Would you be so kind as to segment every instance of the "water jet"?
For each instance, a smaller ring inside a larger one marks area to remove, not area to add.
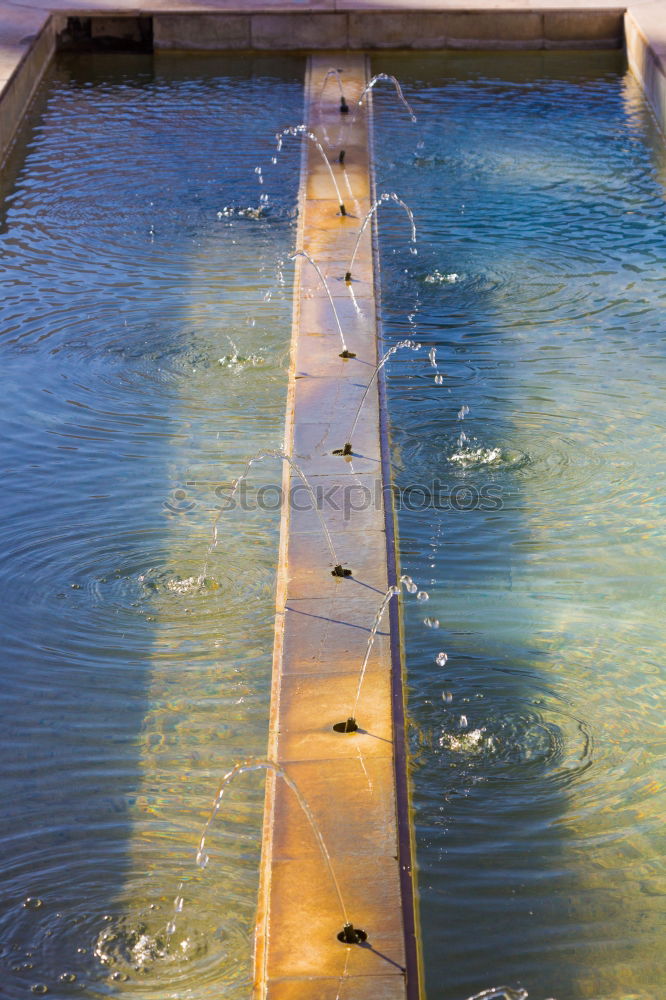
[[[339,211],[341,216],[346,216],[347,214],[340,190],[331,164],[323,148],[319,139],[315,133],[309,130],[305,123],[297,126],[293,126],[283,130],[275,135],[277,143],[276,149],[277,153],[281,152],[284,137],[288,136],[306,138],[315,146],[327,168],[332,183],[336,194],[339,205]]]
[[[372,387],[380,371],[391,357],[400,350],[407,349],[417,352],[421,349],[421,344],[409,339],[398,342],[387,350],[375,368],[362,396],[356,411],[351,427],[349,437],[352,438],[358,422],[363,406]],[[347,456],[352,454],[352,445],[351,441],[347,441],[342,448],[334,449],[331,454],[338,456]]]
[[[418,120],[411,107],[405,98],[400,84],[396,77],[390,74],[384,73],[379,73],[374,76],[366,86],[357,103],[359,108],[362,107],[365,98],[378,82],[383,81],[393,82],[398,98],[406,109],[413,124]]]
[[[379,198],[375,200],[365,217],[359,231],[348,268],[344,280],[348,283],[352,281],[352,272],[361,239],[366,228],[369,222],[380,206],[392,201],[402,207],[407,215],[411,229],[411,234],[412,252],[415,253],[416,235],[416,230],[413,213],[403,200],[399,198],[396,193],[383,193]]]
[[[248,460],[242,473],[232,482],[230,491],[224,492],[219,492],[218,496],[224,500],[225,506],[219,508],[212,525],[211,538],[202,569],[198,579],[200,587],[207,588],[207,573],[209,560],[218,543],[218,527],[223,513],[233,507],[236,494],[255,464],[269,458],[275,458],[285,462],[298,477],[303,484],[308,494],[311,504],[311,509],[315,511],[334,566],[332,576],[351,576],[352,572],[343,568],[338,559],[331,535],[319,506],[315,493],[309,480],[298,463],[287,453],[279,449],[264,449],[257,453]]]
[[[341,114],[345,114],[349,113],[349,107],[346,100],[342,84],[342,77],[341,79],[342,70],[334,68],[330,68],[327,72],[321,89],[319,103],[319,111],[320,115],[324,91],[331,76],[335,77],[338,85],[340,101],[339,110]]]
[[[338,313],[328,284],[318,264],[310,255],[306,250],[297,250],[288,258],[293,261],[298,257],[303,257],[314,267],[328,297],[338,329],[342,350],[339,356],[347,359],[356,357],[356,353],[348,351]]]

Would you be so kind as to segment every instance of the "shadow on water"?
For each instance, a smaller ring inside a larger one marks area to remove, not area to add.
[[[2,779],[0,965],[5,995],[122,994],[210,996],[247,996],[263,791],[252,781],[229,802],[228,830],[213,838],[213,863],[203,879],[194,864],[195,847],[221,773],[243,755],[265,753],[272,645],[277,517],[260,511],[230,515],[204,585],[197,585],[217,503],[216,486],[236,474],[249,453],[281,444],[291,304],[289,266],[281,273],[293,236],[297,176],[290,164],[277,164],[261,186],[253,167],[269,161],[275,130],[301,113],[302,60],[95,56],[60,59],[50,71],[4,173],[1,228],[4,512],[2,532]],[[169,954],[164,931],[180,879],[184,879],[185,909]]]
[[[378,186],[397,191],[414,211],[419,234],[418,257],[410,262],[401,230],[388,216],[382,218],[383,320],[388,344],[408,334],[435,350],[437,368],[394,359],[388,376],[395,477],[403,492],[399,520],[402,569],[430,591],[427,619],[405,607],[422,927],[429,998],[459,1000],[498,983],[527,988],[531,1000],[652,1000],[662,994],[665,978],[657,936],[664,889],[658,866],[658,807],[665,788],[657,766],[663,748],[656,694],[665,645],[659,610],[664,585],[657,526],[664,512],[657,472],[664,425],[663,296],[655,276],[663,252],[664,148],[618,53],[445,54],[428,57],[388,56],[373,60],[373,69],[396,73],[419,120],[416,127],[400,121],[388,96],[375,94]]]

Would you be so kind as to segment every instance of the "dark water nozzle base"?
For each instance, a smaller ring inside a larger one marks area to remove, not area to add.
[[[348,105],[344,96],[341,96],[340,105],[340,113],[345,114],[349,113],[349,109]]]
[[[346,923],[343,928],[342,931],[337,934],[337,939],[343,943],[348,944],[361,944],[367,940],[367,933],[360,929],[354,927],[351,923]]]
[[[343,165],[344,164],[345,156],[345,150],[341,148],[338,159],[339,164]]]
[[[350,442],[347,442],[342,449],[336,449],[332,451],[332,455],[337,455],[348,456],[352,454],[352,446]]]
[[[352,576],[352,570],[347,568],[343,568],[342,564],[337,564],[331,572],[331,576],[332,575],[336,577],[347,578]]]
[[[355,719],[353,717],[349,717],[346,721],[334,724],[333,729],[335,732],[344,733],[352,733],[358,731],[358,726]]]
[[[352,279],[352,275],[350,270],[345,273],[345,277],[344,279],[346,283],[351,283]]]
[[[346,209],[344,203],[340,203],[340,212],[341,216],[346,216],[347,214]]]
[[[347,359],[356,357],[356,353],[350,351],[346,349],[344,349],[339,355],[339,357]]]

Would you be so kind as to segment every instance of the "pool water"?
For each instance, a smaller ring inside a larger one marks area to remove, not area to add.
[[[531,1000],[657,1000],[666,993],[662,939],[666,884],[663,861],[664,762],[663,683],[665,653],[664,433],[666,426],[665,143],[620,53],[448,54],[423,57],[393,55],[374,60],[373,71],[397,74],[419,121],[412,125],[389,87],[375,89],[377,191],[395,192],[413,208],[418,231],[418,256],[412,257],[403,213],[384,207],[380,218],[383,323],[387,345],[410,335],[423,343],[421,357],[398,355],[389,364],[388,384],[395,477],[405,500],[399,518],[401,568],[429,591],[428,611],[405,602],[410,729],[427,993],[430,1000],[458,1000],[504,984],[512,1000],[526,989]]]
[[[279,513],[258,510],[225,512],[218,523],[219,543],[206,560],[221,486],[237,476],[252,453],[282,444],[291,317],[291,286],[299,155],[296,147],[271,166],[275,131],[302,120],[302,60],[95,56],[60,60],[48,75],[7,170],[0,220],[2,447],[5,481],[0,570],[3,623],[1,708],[0,971],[2,996],[129,996],[248,997],[263,798],[262,775],[249,775],[228,791],[224,821],[207,839],[211,860],[205,872],[195,865],[197,843],[222,775],[239,759],[266,751]],[[166,956],[166,930],[178,895],[185,900]],[[280,482],[281,469],[259,467],[255,482]]]

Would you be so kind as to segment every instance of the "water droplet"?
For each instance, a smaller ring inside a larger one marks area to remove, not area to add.
[[[167,924],[166,928],[166,932],[168,935],[172,935],[175,931],[176,929],[176,925],[174,921],[171,921]]]
[[[59,983],[72,983],[76,982],[77,978],[76,974],[69,972],[63,972],[59,977]]]
[[[48,987],[44,983],[39,983],[31,986],[31,993],[38,995],[44,995],[49,992]]]
[[[426,626],[430,628],[436,629],[440,627],[440,621],[435,618],[426,617],[423,621]]]
[[[428,600],[429,600],[429,596],[428,592],[427,592],[423,590],[417,592],[417,600],[424,602]]]
[[[411,583],[411,584],[406,585],[406,588],[409,594],[416,594],[418,589],[416,584],[415,583]]]
[[[277,162],[277,156],[272,156],[271,158],[271,162],[274,166]]]
[[[464,714],[460,716],[459,723],[459,728],[462,729],[466,729],[468,726],[468,720],[467,718]]]
[[[182,912],[184,904],[184,897],[176,897],[174,904],[176,913]]]
[[[196,863],[200,868],[204,869],[207,865],[209,861],[209,857],[205,851],[199,850],[196,856]]]
[[[467,414],[469,414],[470,410],[469,406],[463,405],[459,411],[457,417],[458,421],[464,419]]]
[[[453,696],[452,692],[448,690],[444,690],[442,693],[442,699],[446,704],[450,704],[453,700]]]
[[[443,384],[444,379],[442,375],[441,374],[437,374],[434,379],[435,383],[439,385]]]
[[[435,660],[436,664],[440,666],[444,666],[448,660],[448,655],[443,650],[436,655]]]
[[[41,909],[44,905],[42,900],[37,897],[33,897],[29,896],[24,900],[23,905],[24,908],[29,910],[34,911]]]

